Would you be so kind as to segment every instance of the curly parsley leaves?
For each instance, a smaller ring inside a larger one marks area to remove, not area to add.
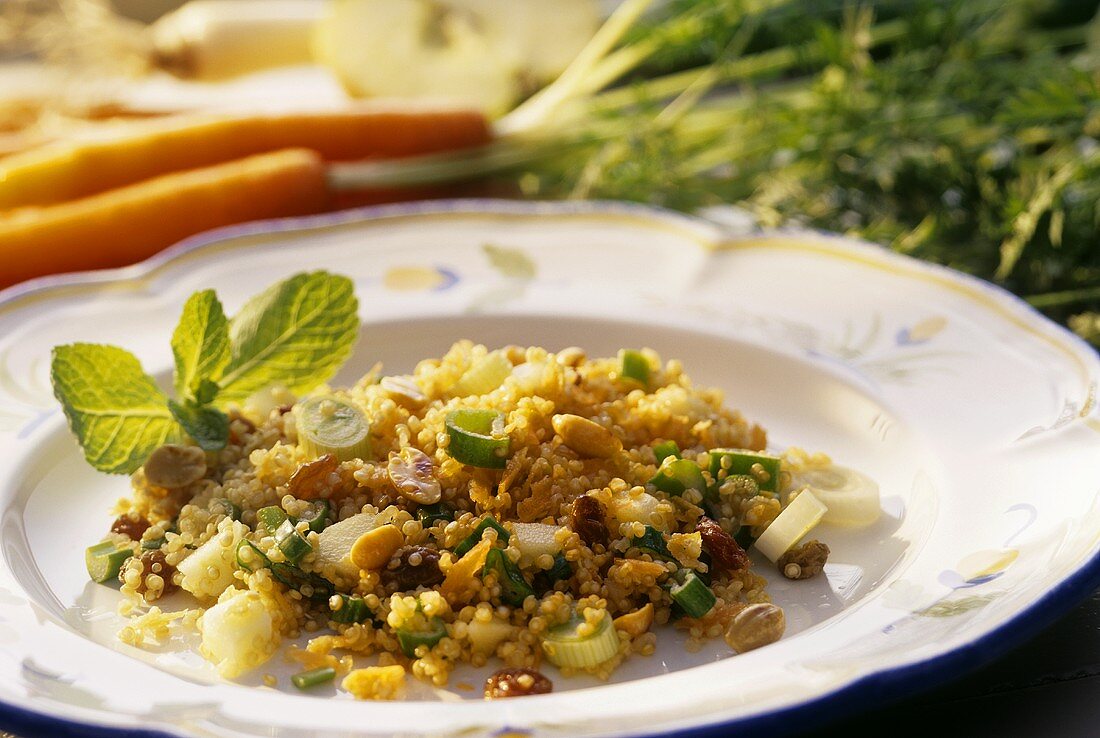
[[[249,300],[232,320],[227,320],[220,301],[211,289],[195,293],[186,303],[170,343],[175,361],[175,399],[170,399],[130,352],[114,346],[78,343],[55,347],[52,355],[51,376],[54,392],[89,463],[101,472],[132,473],[160,444],[187,436],[207,452],[223,448],[228,441],[229,421],[223,409],[273,385],[283,385],[298,393],[307,392],[329,378],[349,356],[358,332],[358,304],[350,279],[320,271],[295,275]]]

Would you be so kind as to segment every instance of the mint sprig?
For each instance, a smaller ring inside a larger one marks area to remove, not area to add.
[[[130,352],[114,346],[80,343],[55,347],[52,357],[51,378],[55,394],[90,464],[100,471],[129,474],[141,466],[152,451],[166,442],[188,436],[205,451],[217,451],[228,443],[229,421],[223,409],[275,384],[303,394],[328,379],[349,356],[358,333],[358,304],[350,279],[320,271],[295,275],[249,300],[230,322],[213,290],[198,291],[187,300],[171,340],[175,366],[176,399],[170,399]]]

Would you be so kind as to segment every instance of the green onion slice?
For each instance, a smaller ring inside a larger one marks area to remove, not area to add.
[[[101,583],[117,578],[122,567],[127,560],[133,556],[133,551],[128,547],[120,547],[110,541],[106,541],[87,548],[85,557],[88,574],[93,581]]]
[[[421,645],[431,648],[439,642],[447,633],[444,621],[438,617],[433,617],[429,622],[429,628],[425,630],[414,630],[403,628],[396,629],[396,633],[400,647],[405,655],[410,658],[416,658],[416,648]]]
[[[327,602],[335,592],[335,587],[331,582],[317,575],[305,572],[299,568],[282,562],[272,562],[269,567],[274,578],[289,588],[297,591],[304,597],[315,602]]]
[[[482,468],[504,468],[510,453],[510,438],[503,434],[504,414],[499,412],[490,410],[464,409],[450,412],[446,417],[445,423],[450,441],[447,451],[451,457],[462,463]]]
[[[269,567],[271,563],[269,558],[253,543],[247,539],[243,539],[238,544],[236,550],[236,562],[238,567],[249,572],[253,572],[259,569]]]
[[[592,634],[585,636],[577,635],[577,628],[585,621],[576,615],[569,622],[550,628],[542,642],[542,648],[548,660],[556,666],[583,669],[595,667],[616,655],[619,647],[619,640],[609,613],[605,612],[604,616]]]
[[[509,559],[502,549],[494,548],[489,551],[482,571],[482,577],[494,572],[501,589],[501,601],[513,607],[521,607],[526,597],[536,594],[527,581],[519,567]]]
[[[543,573],[550,583],[567,580],[573,575],[572,567],[563,553],[557,553],[554,558],[554,565]]]
[[[306,690],[334,680],[336,673],[335,669],[331,667],[321,667],[315,669],[295,674],[291,677],[291,681],[294,686],[300,690]]]
[[[510,534],[492,515],[485,517],[466,538],[455,547],[454,553],[459,559],[480,542],[485,531],[489,528],[495,529],[498,533],[498,540],[505,544],[509,542]]]
[[[773,492],[777,490],[780,471],[780,457],[758,452],[732,449],[715,449],[710,452],[709,472],[716,485],[721,485],[726,478],[733,475],[749,475],[756,481],[761,490]],[[758,464],[759,468],[753,469]]]
[[[454,509],[443,503],[437,503],[429,505],[423,505],[418,508],[417,513],[418,518],[424,528],[432,527],[435,523],[440,521],[447,522],[453,520],[454,513]]]
[[[676,442],[671,440],[656,444],[653,449],[659,467],[669,457],[673,457],[677,459],[681,458],[680,450]]]
[[[677,578],[681,580],[671,586],[669,593],[674,602],[690,617],[699,618],[705,615],[713,608],[717,601],[716,596],[699,577],[695,572],[681,573],[685,570],[680,570],[681,574]]]
[[[303,400],[295,408],[299,444],[309,457],[318,458],[332,452],[341,461],[356,459],[369,459],[371,455],[368,421],[363,412],[354,404],[330,395],[324,395]]]
[[[288,520],[288,514],[279,506],[268,506],[259,509],[256,514],[258,520],[270,534],[274,534],[284,522]]]
[[[670,495],[679,496],[689,489],[694,489],[705,493],[707,486],[702,471],[696,463],[690,460],[667,457],[655,475],[647,482],[657,489]]]
[[[656,557],[668,560],[672,559],[663,534],[653,527],[647,525],[642,536],[632,538],[631,545]]]
[[[312,551],[312,546],[296,528],[295,523],[288,518],[279,527],[273,535],[276,544],[290,563],[298,563],[304,556]]]
[[[339,594],[342,603],[339,609],[331,612],[330,616],[331,620],[340,623],[361,623],[371,618],[373,614],[362,597],[343,594]]]
[[[619,351],[620,367],[620,376],[634,380],[648,387],[650,379],[651,369],[648,361],[642,353],[636,350],[628,349],[623,349]]]
[[[320,532],[328,525],[332,516],[331,503],[326,499],[320,499],[312,502],[304,513],[298,517],[298,520],[307,522],[309,530],[315,532]]]

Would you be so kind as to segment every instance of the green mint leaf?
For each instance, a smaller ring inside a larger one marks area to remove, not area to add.
[[[211,407],[205,407],[193,402],[179,403],[174,400],[168,400],[168,407],[172,415],[192,439],[205,451],[217,451],[225,447],[229,434],[229,419],[223,412]]]
[[[193,390],[193,396],[196,403],[204,405],[212,402],[218,393],[219,389],[218,383],[208,379],[202,379]]]
[[[349,356],[358,332],[358,302],[350,279],[319,271],[299,274],[273,286],[248,301],[230,323],[231,358],[219,382],[218,403],[243,401],[259,390],[281,383],[296,394],[306,392],[329,378]]]
[[[217,380],[230,359],[228,323],[221,304],[213,290],[206,290],[194,293],[185,303],[180,320],[171,338],[171,345],[175,361],[175,387],[178,397],[197,397],[200,383],[204,380]]]
[[[80,343],[55,347],[52,354],[51,377],[54,393],[61,404],[70,426],[83,449],[87,460],[96,469],[110,473],[131,473],[141,466],[152,452],[180,430],[165,404],[168,399],[131,353],[113,346]]]

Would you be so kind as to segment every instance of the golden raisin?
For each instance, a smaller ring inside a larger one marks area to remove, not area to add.
[[[499,670],[486,679],[484,690],[485,699],[494,699],[549,693],[553,690],[551,680],[536,670],[525,668],[513,668]]]
[[[730,572],[747,569],[750,565],[749,559],[743,548],[715,521],[707,517],[702,517],[695,528],[701,534],[703,547],[710,556],[713,564],[718,569]]]
[[[594,546],[598,543],[606,545],[608,540],[608,533],[605,523],[605,511],[603,505],[593,497],[585,495],[575,499],[572,506],[570,526],[589,547]]]
[[[329,476],[339,468],[339,461],[335,455],[330,453],[310,462],[305,463],[298,467],[289,480],[287,487],[290,494],[299,499],[310,500],[323,496],[323,492],[330,488]]]
[[[822,571],[830,552],[829,546],[816,540],[810,540],[785,552],[777,561],[778,568],[786,578],[798,580],[811,578]]]

